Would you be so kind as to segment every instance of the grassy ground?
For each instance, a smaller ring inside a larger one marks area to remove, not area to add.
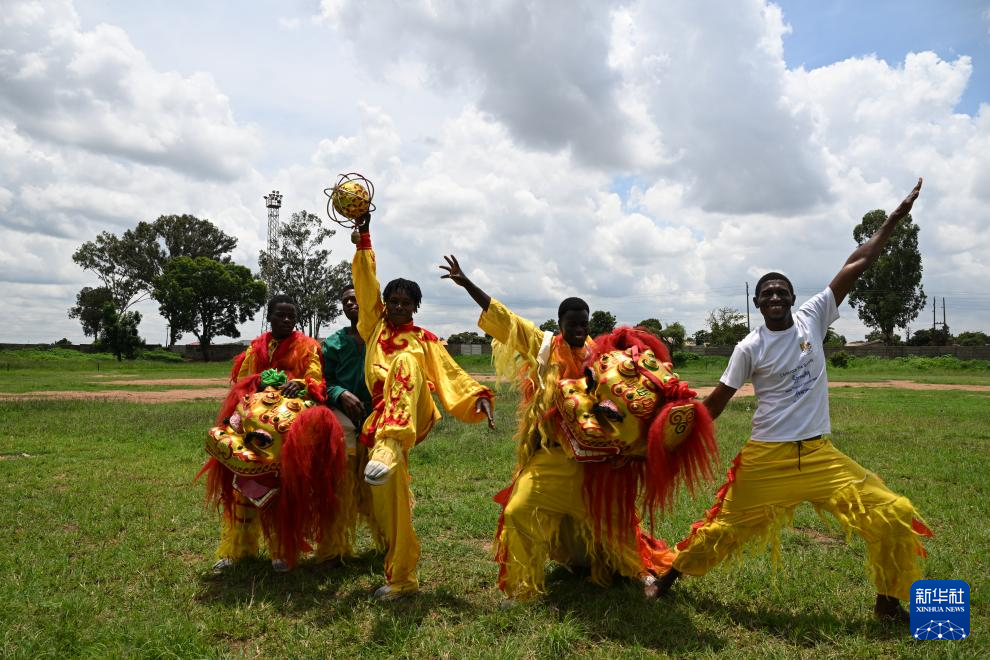
[[[489,498],[508,483],[513,463],[514,393],[501,389],[495,432],[445,419],[410,456],[417,506],[414,520],[423,544],[420,597],[386,605],[370,602],[369,593],[382,583],[380,557],[368,552],[335,571],[307,565],[288,575],[274,575],[265,561],[248,562],[220,580],[206,575],[216,546],[219,519],[202,506],[202,485],[190,483],[203,458],[202,443],[216,406],[207,402],[155,405],[77,401],[0,401],[9,429],[0,440],[0,531],[0,656],[359,657],[557,657],[575,654],[604,658],[683,654],[776,657],[947,655],[976,657],[990,653],[990,610],[985,565],[990,538],[988,393],[954,393],[848,388],[831,393],[835,444],[914,501],[937,536],[928,543],[927,577],[968,580],[972,588],[973,637],[958,643],[912,642],[906,630],[878,623],[869,615],[873,592],[863,573],[864,547],[857,539],[849,547],[805,505],[783,537],[784,558],[776,577],[765,555],[678,584],[673,599],[645,603],[635,586],[622,581],[602,590],[559,568],[550,567],[550,596],[531,606],[501,612],[489,544],[499,509]],[[753,404],[752,398],[733,401],[718,422],[723,471],[746,437]],[[678,540],[709,505],[714,484],[696,499],[682,496],[673,515],[657,524],[656,534],[669,541]],[[193,376],[182,367],[126,371],[142,377]],[[193,365],[196,375],[224,375],[221,366]],[[20,375],[32,380],[39,372],[21,369]]]

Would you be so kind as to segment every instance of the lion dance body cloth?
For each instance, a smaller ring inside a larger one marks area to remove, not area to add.
[[[493,298],[478,325],[495,339],[492,347],[499,375],[514,374],[522,393],[516,471],[512,485],[495,497],[503,507],[495,540],[495,553],[499,568],[499,586],[509,598],[527,600],[544,593],[545,560],[590,566],[592,582],[606,586],[614,573],[635,579],[666,573],[674,557],[672,549],[640,528],[641,510],[650,518],[668,508],[680,483],[692,488],[699,479],[712,477],[712,463],[717,454],[711,419],[692,391],[672,372],[667,349],[656,337],[639,330],[624,327],[576,349],[515,314]]]
[[[280,342],[267,333],[254,340],[246,352],[235,358],[231,390],[221,407],[214,427],[207,433],[206,450],[211,455],[197,477],[207,474],[207,501],[218,505],[222,512],[222,531],[216,556],[234,561],[258,554],[263,536],[273,561],[280,560],[290,569],[315,545],[319,556],[331,556],[334,548],[347,546],[346,516],[340,516],[347,458],[340,424],[322,403],[325,397],[318,343],[295,331]],[[289,377],[306,385],[297,397],[284,397],[279,389]]]

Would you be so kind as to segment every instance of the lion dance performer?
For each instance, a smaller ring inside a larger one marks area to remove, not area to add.
[[[290,570],[314,541],[321,556],[331,556],[325,548],[339,548],[345,546],[347,532],[338,513],[341,505],[335,491],[346,463],[341,427],[329,410],[320,404],[325,398],[318,343],[295,330],[296,306],[291,297],[280,295],[270,299],[267,317],[272,330],[257,337],[246,351],[235,358],[231,376],[232,387],[208,436],[206,448],[211,455],[197,477],[207,473],[207,500],[223,507],[221,539],[213,572],[222,572],[240,559],[258,554],[261,535],[266,539],[273,566],[278,571]]]
[[[492,392],[469,377],[450,356],[434,334],[413,324],[413,315],[421,301],[421,290],[415,282],[402,279],[391,280],[380,295],[369,229],[370,213],[362,218],[352,272],[359,312],[358,330],[366,345],[365,379],[372,396],[373,408],[363,427],[361,441],[371,449],[364,479],[371,484],[374,520],[386,538],[385,572],[387,583],[375,592],[375,599],[389,600],[417,592],[419,587],[416,567],[420,553],[420,545],[411,521],[412,495],[409,486],[408,451],[423,440],[441,416],[430,393],[435,393],[446,410],[461,421],[473,423],[486,419],[493,429]]]
[[[482,309],[479,327],[494,338],[493,352],[499,374],[515,370],[523,397],[520,409],[517,464],[512,485],[495,498],[503,507],[495,542],[500,587],[510,602],[529,600],[545,592],[545,562],[549,557],[565,564],[590,565],[592,582],[606,586],[614,573],[642,581],[650,594],[655,576],[668,570],[673,554],[664,543],[642,532],[636,503],[640,500],[649,518],[669,508],[678,482],[691,487],[701,477],[711,478],[712,461],[716,454],[711,420],[691,389],[672,372],[667,349],[653,334],[626,327],[592,341],[588,336],[589,306],[577,297],[564,300],[558,309],[559,337],[540,330],[474,285],[452,256],[447,258],[446,277],[465,288]]]

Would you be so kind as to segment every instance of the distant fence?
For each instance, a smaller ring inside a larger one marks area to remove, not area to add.
[[[825,352],[827,356],[839,351],[843,351],[851,356],[862,357],[870,356],[874,357],[889,358],[912,356],[932,357],[946,355],[953,356],[959,359],[973,359],[990,360],[990,346],[910,346],[856,345],[858,346],[825,347]],[[700,355],[711,355],[728,357],[732,351],[732,347],[726,346],[685,346],[682,350]]]
[[[492,351],[490,344],[447,344],[446,346],[448,353],[453,356],[464,355],[490,355]]]

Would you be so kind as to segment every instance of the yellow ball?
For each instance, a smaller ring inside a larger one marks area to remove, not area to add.
[[[370,210],[370,194],[364,186],[355,181],[347,181],[334,188],[332,195],[332,203],[335,211],[348,218],[354,220],[359,218]]]

